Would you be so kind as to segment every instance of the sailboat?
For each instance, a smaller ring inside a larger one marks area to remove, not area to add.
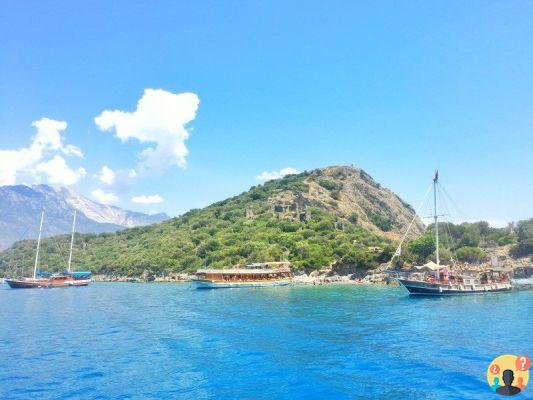
[[[436,262],[431,261],[421,266],[414,267],[417,271],[404,278],[398,278],[398,282],[407,289],[410,295],[452,295],[481,294],[510,291],[512,288],[508,275],[497,269],[491,269],[481,270],[473,268],[462,269],[440,264],[439,243],[439,225],[437,207],[437,188],[439,178],[438,169],[433,180],[434,229],[435,231],[435,254]],[[400,255],[401,249],[401,243],[393,257]]]
[[[39,252],[44,218],[44,209],[41,216],[39,232],[34,266],[33,277],[15,278],[5,279],[6,283],[12,288],[20,289],[23,288],[50,288],[76,286],[87,286],[91,281],[91,272],[72,272],[71,267],[76,218],[76,210],[74,213],[70,247],[67,272],[59,273],[48,273],[38,271]]]
[[[87,271],[71,271],[72,256],[75,231],[75,228],[77,211],[75,209],[74,213],[72,231],[71,238],[69,255],[68,264],[68,268],[66,272],[61,275],[68,277],[69,279],[67,280],[68,286],[87,286],[91,281],[91,272]]]
[[[11,288],[44,288],[48,287],[48,279],[43,277],[38,277],[37,272],[40,244],[43,224],[44,218],[44,209],[41,214],[39,233],[37,242],[37,246],[35,260],[34,264],[33,277],[29,278],[28,277],[18,278],[10,278],[4,280]]]

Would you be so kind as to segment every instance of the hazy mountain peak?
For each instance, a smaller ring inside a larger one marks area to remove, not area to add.
[[[73,210],[78,210],[78,219],[77,228],[78,232],[93,233],[110,232],[129,227],[140,226],[159,222],[168,218],[167,214],[157,214],[151,215],[125,210],[118,207],[100,204],[76,192],[72,188],[42,184],[35,185],[17,185],[0,187],[0,249],[5,248],[17,240],[35,238],[38,232],[39,219],[41,210],[45,209],[45,224],[44,233],[46,237],[70,232],[71,227]]]

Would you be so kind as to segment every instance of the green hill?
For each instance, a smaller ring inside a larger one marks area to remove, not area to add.
[[[76,235],[73,268],[79,270],[90,270],[94,273],[125,275],[139,275],[146,271],[158,275],[181,271],[190,271],[206,266],[219,268],[245,262],[272,260],[289,260],[297,267],[309,271],[337,262],[348,264],[364,269],[370,269],[389,259],[394,249],[393,242],[406,227],[414,215],[414,210],[391,191],[382,187],[361,169],[335,166],[290,176],[252,187],[249,191],[201,209],[192,210],[182,216],[149,226],[134,228],[115,233]],[[42,270],[57,271],[65,270],[68,254],[69,236],[64,235],[42,240],[40,264]],[[23,267],[28,274],[34,260],[35,241],[21,241],[0,254],[0,274]],[[417,234],[423,232],[423,225],[417,220],[412,233]]]

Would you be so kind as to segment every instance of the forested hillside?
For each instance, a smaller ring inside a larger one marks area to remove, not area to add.
[[[90,270],[95,273],[129,276],[146,272],[155,275],[194,270],[206,266],[220,268],[246,262],[289,260],[295,267],[308,272],[335,263],[346,266],[345,271],[372,269],[390,260],[401,235],[414,216],[414,210],[391,191],[382,187],[362,170],[350,167],[328,167],[267,182],[239,195],[158,224],[128,229],[116,233],[80,234],[76,236],[73,259],[74,268],[78,270]],[[483,262],[488,260],[493,248],[509,248],[512,255],[524,257],[533,254],[533,219],[505,229],[492,228],[486,223],[440,224],[442,261]],[[435,245],[432,224],[426,229],[416,217],[411,237],[403,247],[401,263],[421,263],[433,258]],[[36,241],[22,241],[0,254],[0,275],[18,273],[25,267],[27,275],[33,266]],[[69,235],[43,239],[40,258],[41,269],[51,271],[65,270],[68,256]]]
[[[147,270],[151,273],[158,274],[180,271],[190,271],[204,266],[221,267],[244,262],[271,260],[290,260],[295,266],[308,270],[319,268],[336,261],[351,263],[370,269],[389,258],[394,247],[392,242],[405,228],[414,215],[414,210],[391,191],[382,187],[362,170],[350,167],[330,167],[287,177],[253,187],[249,191],[199,210],[192,210],[184,215],[158,224],[130,229],[111,234],[81,234],[76,236],[73,265],[76,269],[104,273],[135,275]],[[43,240],[40,264],[43,270],[58,271],[64,269],[67,261],[69,236],[63,235]],[[22,241],[0,255],[0,269],[7,270],[33,265],[35,241]],[[413,230],[415,234],[422,232],[423,226],[418,219]]]

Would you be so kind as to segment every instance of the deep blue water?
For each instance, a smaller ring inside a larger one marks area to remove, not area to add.
[[[186,284],[120,284],[102,283],[83,288],[40,290],[12,290],[0,284],[0,399],[226,399],[484,399],[499,398],[486,386],[485,371],[492,358],[504,353],[533,355],[533,292],[528,292],[445,298],[409,298],[402,288],[337,286],[321,287],[303,286],[254,289],[193,290]],[[521,394],[521,398],[533,398],[533,384]]]

